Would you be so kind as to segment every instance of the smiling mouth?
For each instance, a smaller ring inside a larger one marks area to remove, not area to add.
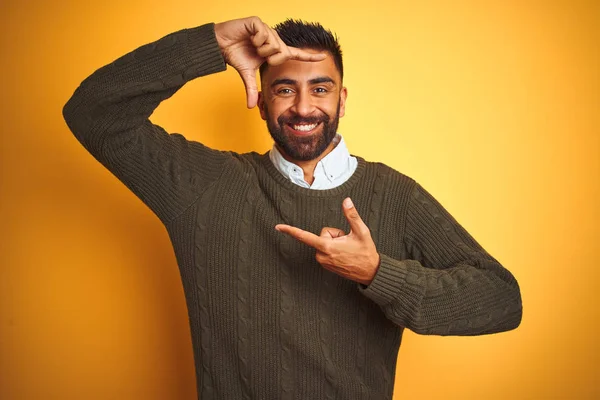
[[[293,132],[299,135],[307,135],[312,134],[315,130],[321,123],[320,121],[319,123],[305,124],[286,124]]]

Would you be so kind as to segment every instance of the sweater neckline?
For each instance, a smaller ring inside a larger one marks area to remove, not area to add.
[[[361,157],[352,154],[358,161],[357,167],[353,174],[349,177],[347,181],[340,185],[334,188],[322,190],[306,188],[295,184],[282,175],[273,164],[269,156],[269,151],[268,151],[260,156],[260,160],[271,178],[276,181],[276,183],[285,189],[305,196],[316,197],[321,197],[334,196],[346,193],[363,177],[366,169],[366,161]]]

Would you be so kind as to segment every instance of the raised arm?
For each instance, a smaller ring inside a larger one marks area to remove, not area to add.
[[[326,55],[308,53],[301,50],[285,46],[277,34],[256,16],[215,24],[208,24],[172,33],[154,42],[144,45],[96,71],[83,81],[63,108],[63,115],[71,131],[87,150],[150,207],[163,222],[167,223],[184,211],[203,191],[219,178],[227,163],[236,161],[227,153],[213,150],[197,142],[187,140],[180,134],[170,134],[150,121],[149,117],[162,101],[170,97],[187,82],[201,76],[225,70],[227,62],[237,70],[246,86],[248,107],[255,107],[257,96],[256,71],[263,62],[275,65],[292,58],[307,61],[320,61]]]

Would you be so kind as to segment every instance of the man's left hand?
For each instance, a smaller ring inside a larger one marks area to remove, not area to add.
[[[367,226],[360,217],[350,198],[346,198],[343,203],[343,212],[349,223],[351,230],[349,234],[337,228],[326,227],[321,230],[320,236],[289,225],[279,224],[274,227],[279,231],[285,233],[302,242],[316,249],[316,259],[324,268],[350,280],[366,285],[370,284],[376,273],[380,262],[380,257]]]

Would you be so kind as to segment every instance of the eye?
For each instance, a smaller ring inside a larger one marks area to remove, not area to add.
[[[328,90],[326,88],[322,87],[317,87],[319,88],[315,88],[315,92],[318,93],[323,94],[328,92]]]
[[[277,91],[277,94],[288,95],[293,93],[293,90],[289,88],[282,88]]]

